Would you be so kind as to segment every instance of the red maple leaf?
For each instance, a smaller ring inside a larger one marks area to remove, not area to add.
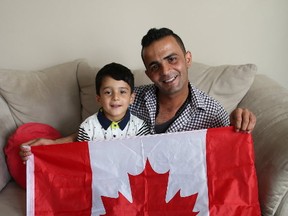
[[[180,197],[180,189],[176,194],[167,204],[165,200],[169,174],[169,170],[167,173],[161,174],[156,173],[152,168],[148,160],[147,159],[146,165],[144,171],[140,174],[135,176],[128,174],[130,183],[133,200],[132,204],[119,192],[119,197],[117,198],[104,197],[104,196],[101,197],[106,211],[106,216],[116,215],[119,216],[164,216],[175,216],[179,215],[184,216],[195,216],[200,212],[192,212],[197,198],[198,193],[185,197]]]

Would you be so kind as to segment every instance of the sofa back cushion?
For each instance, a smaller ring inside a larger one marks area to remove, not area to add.
[[[222,104],[228,113],[234,110],[245,95],[249,89],[253,82],[257,69],[254,64],[234,65],[229,65],[211,66],[195,62],[189,70],[188,74],[190,82],[194,84],[198,88],[212,96]],[[100,105],[96,103],[95,82],[95,77],[99,69],[99,68],[89,66],[85,61],[79,64],[78,78],[79,82],[82,108],[82,118],[83,120],[97,111],[100,107]],[[135,78],[135,86],[152,83],[146,75],[144,69],[139,69],[137,70],[132,70]]]
[[[63,136],[76,132],[81,122],[81,108],[79,91],[77,77],[77,72],[79,61],[73,61],[51,67],[43,70],[35,71],[24,71],[8,69],[0,69],[0,106],[1,110],[0,115],[1,122],[0,127],[0,190],[6,185],[10,178],[5,161],[3,149],[6,144],[8,137],[15,131],[17,127],[25,123],[32,122],[44,123],[50,125],[60,131]]]
[[[251,86],[254,80],[257,69],[256,65],[252,64],[234,65],[227,65],[211,66],[200,63],[194,63],[189,71],[189,78],[192,83],[198,88],[207,93],[214,98],[220,102],[224,107],[229,114],[235,109],[247,92]]]
[[[70,134],[76,130],[81,120],[81,111],[80,100],[77,77],[77,72],[79,61],[73,61],[48,68],[43,70],[35,71],[6,70],[2,69],[0,71],[0,93],[8,105],[14,120],[17,126],[21,125],[28,122],[36,122],[48,124],[56,128],[64,135]]]
[[[80,90],[80,96],[82,108],[82,121],[83,121],[89,116],[97,112],[100,107],[100,105],[96,100],[95,79],[96,75],[99,70],[100,69],[96,67],[92,67],[86,62],[81,62],[79,65],[78,69],[78,73],[77,73]]]
[[[4,147],[9,134],[11,134],[16,128],[16,126],[8,106],[5,101],[4,98],[0,97],[0,120],[1,118],[0,125],[0,191],[2,190],[10,179],[10,175],[8,171],[8,169],[6,165],[5,156],[3,150]],[[0,79],[1,81],[1,76]]]

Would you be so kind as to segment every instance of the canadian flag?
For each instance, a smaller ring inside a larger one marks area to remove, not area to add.
[[[107,141],[89,142],[78,142],[74,143],[32,147],[32,155],[27,164],[27,215],[55,215],[68,216],[103,215],[136,216],[184,216],[188,215],[207,216],[231,216],[235,215],[252,216],[260,215],[260,209],[258,199],[257,179],[254,163],[254,152],[251,134],[235,133],[232,127],[221,128],[195,131],[137,137]]]

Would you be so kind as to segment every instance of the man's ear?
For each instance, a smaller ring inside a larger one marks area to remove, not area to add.
[[[190,68],[192,64],[192,53],[189,51],[187,51],[185,55],[185,57],[187,68]]]

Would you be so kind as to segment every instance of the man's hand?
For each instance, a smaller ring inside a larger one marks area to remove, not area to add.
[[[240,132],[238,131],[242,132],[251,133],[254,128],[256,124],[256,117],[252,112],[247,109],[240,108],[236,108],[231,114],[230,117],[230,121],[231,125],[235,127],[235,131]]]

